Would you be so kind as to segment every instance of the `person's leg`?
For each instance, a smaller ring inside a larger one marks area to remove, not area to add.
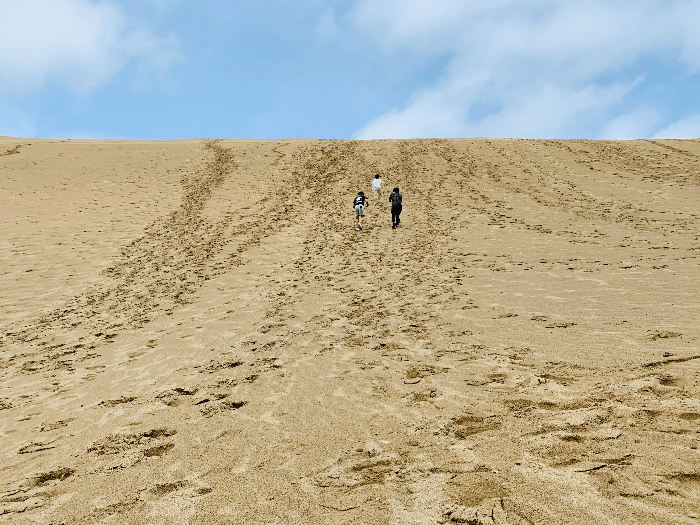
[[[362,228],[362,223],[364,215],[364,207],[363,205],[360,209],[359,222],[359,226],[361,230]]]
[[[396,218],[396,225],[398,226],[400,223],[400,215],[402,211],[402,206],[400,203],[397,207]]]
[[[392,228],[395,229],[396,225],[396,221],[397,217],[396,212],[396,207],[394,206],[393,205],[391,209],[392,219]]]

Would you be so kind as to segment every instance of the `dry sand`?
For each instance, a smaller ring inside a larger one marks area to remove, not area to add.
[[[631,524],[700,523],[700,268],[700,140],[623,142],[495,140],[323,141],[61,141],[0,138],[0,523],[112,523],[375,524]],[[401,227],[392,231],[388,202],[369,206],[364,231],[355,231],[351,202],[359,189],[369,194],[373,174],[382,173],[385,191],[399,185],[405,201]]]

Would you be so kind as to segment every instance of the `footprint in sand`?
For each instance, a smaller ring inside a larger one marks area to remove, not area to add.
[[[47,504],[54,494],[53,491],[53,485],[63,482],[75,473],[75,469],[66,467],[62,467],[52,471],[40,473],[31,478],[21,485],[4,493],[0,494],[0,516],[15,514],[20,514],[33,509],[41,507]]]
[[[173,429],[159,428],[140,433],[114,434],[99,440],[90,445],[86,452],[102,457],[116,456],[114,460],[110,459],[110,464],[106,468],[116,468],[134,465],[145,458],[162,456],[176,445],[167,439],[178,433]]]
[[[443,510],[441,523],[459,523],[479,525],[534,525],[532,521],[523,514],[509,497],[508,491],[504,485],[504,481],[499,474],[487,471],[467,472],[453,477],[445,486],[445,491],[454,501]]]

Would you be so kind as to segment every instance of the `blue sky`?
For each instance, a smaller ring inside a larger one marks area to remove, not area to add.
[[[616,1],[493,0],[486,2],[459,0],[279,0],[194,2],[183,0],[0,0],[0,134],[29,137],[98,138],[406,138],[410,137],[633,138],[698,138],[700,131],[700,0]]]

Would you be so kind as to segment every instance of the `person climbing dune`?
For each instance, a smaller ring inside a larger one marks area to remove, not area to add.
[[[358,224],[356,230],[362,230],[362,221],[365,214],[366,197],[361,190],[354,199],[353,204],[354,209],[355,217],[358,221]]]
[[[382,191],[381,186],[382,181],[379,174],[376,174],[374,179],[372,181],[372,189],[375,196],[377,196],[377,200],[376,204],[380,204]]]
[[[399,192],[399,188],[395,187],[392,194],[390,195],[389,200],[391,203],[392,225],[392,230],[399,226],[400,220],[400,214],[402,210],[402,196]]]

